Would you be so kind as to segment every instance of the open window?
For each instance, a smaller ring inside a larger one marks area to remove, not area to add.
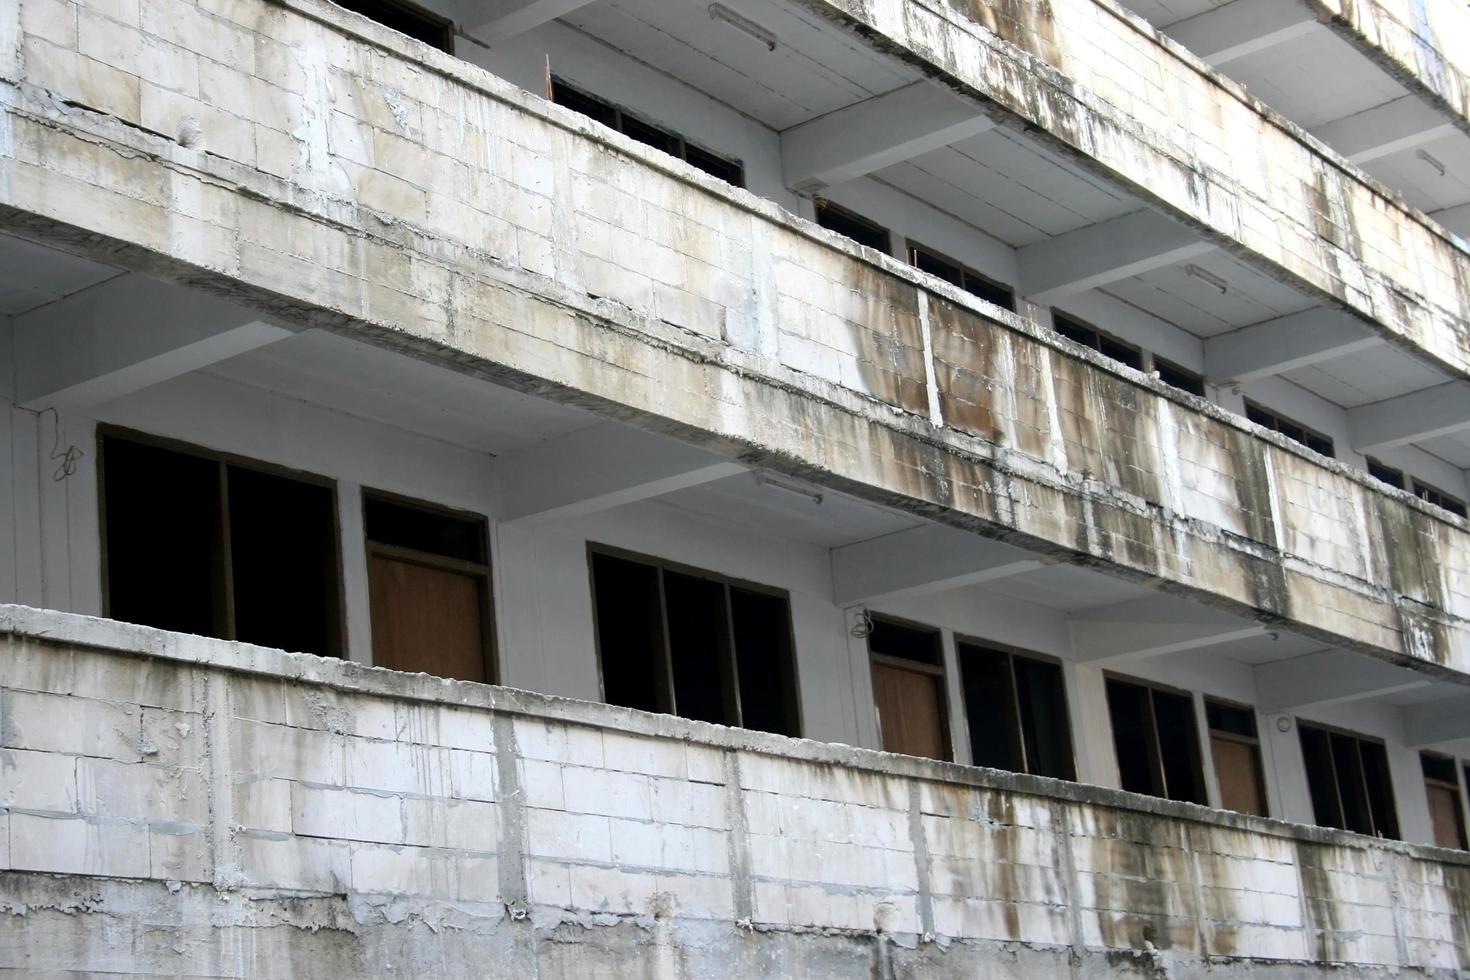
[[[1010,311],[1015,312],[1015,297],[1012,289],[940,253],[911,241],[909,245],[909,263],[922,271],[936,276],[985,300]]]
[[[100,436],[104,601],[105,615],[122,621],[319,655],[341,656],[342,642],[337,508],[333,484],[322,479],[163,440],[105,428]]]
[[[1233,811],[1261,816],[1268,816],[1263,768],[1255,712],[1247,707],[1207,698],[1205,702],[1212,756],[1222,807]]]
[[[975,765],[1071,780],[1076,778],[1075,766],[1062,669],[1055,661],[969,641],[958,641],[957,650],[972,756]]]
[[[363,498],[374,665],[478,682],[495,682],[489,567],[484,519],[367,491]]]
[[[1420,755],[1435,845],[1440,847],[1463,850],[1468,850],[1461,789],[1455,759],[1434,753],[1425,752]]]
[[[333,0],[337,5],[367,17],[389,28],[426,43],[445,52],[453,54],[453,33],[450,21],[415,4],[398,0]]]
[[[650,559],[595,547],[590,554],[597,642],[604,697],[611,704],[793,736],[801,734],[789,600],[784,592]]]
[[[827,199],[818,197],[815,201],[816,221],[820,226],[841,234],[856,242],[881,252],[891,254],[891,238],[888,229],[854,212],[833,203]]]
[[[1122,788],[1128,791],[1204,805],[1208,803],[1204,780],[1194,702],[1189,694],[1135,681],[1109,677],[1107,681],[1107,697]]]
[[[1467,516],[1467,506],[1465,501],[1415,478],[1412,482],[1412,492],[1421,499],[1463,518]]]
[[[875,701],[883,747],[886,751],[943,760],[952,759],[947,716],[942,644],[938,630],[875,617],[867,639]]]
[[[709,174],[738,187],[744,187],[744,172],[741,163],[690,143],[674,132],[637,116],[606,100],[570,85],[559,77],[553,76],[551,84],[552,101],[582,114],[649,146],[676,157]]]
[[[1346,732],[1308,723],[1298,723],[1304,762],[1316,824],[1368,835],[1399,839],[1399,831],[1386,750],[1382,742]]]
[[[1331,457],[1335,455],[1333,441],[1330,437],[1249,400],[1245,401],[1246,416],[1250,421],[1283,435],[1325,456]]]
[[[1078,343],[1137,370],[1143,370],[1144,364],[1143,352],[1140,348],[1113,336],[1073,316],[1053,310],[1053,326],[1056,332]]]

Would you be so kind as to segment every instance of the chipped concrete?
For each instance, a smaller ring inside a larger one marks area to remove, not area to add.
[[[149,274],[220,292],[284,319],[360,337],[531,393],[576,405],[878,502],[1169,589],[1345,646],[1459,679],[1470,669],[1470,576],[1466,524],[1211,406],[808,224],[775,206],[539,100],[479,70],[314,0],[222,6],[207,15],[177,0],[154,0],[150,16],[199,19],[199,37],[150,38],[146,54],[125,44],[81,74],[63,69],[51,41],[26,35],[26,83],[4,86],[11,149],[0,160],[5,228]],[[181,103],[174,113],[199,119],[208,149],[182,147],[113,93],[164,87],[154,61],[189,85],[201,56],[186,46],[243,45],[248,38],[269,73],[231,77],[258,97],[211,116]],[[366,148],[422,162],[421,186],[367,164]],[[644,244],[681,257],[688,275],[655,273],[639,258]],[[1365,538],[1413,553],[1391,567],[1366,559]],[[1410,565],[1434,581],[1407,595],[1397,586]],[[95,29],[143,37],[80,6]],[[259,151],[295,139],[299,150],[271,163]]]
[[[331,975],[758,977],[1042,976],[1255,977],[1451,975],[1470,966],[1463,914],[1470,888],[1470,855],[1281,823],[1092,787],[731,729],[601,705],[386,670],[23,607],[0,606],[0,671],[4,695],[64,698],[78,710],[167,711],[206,719],[178,737],[207,787],[210,812],[187,826],[169,818],[164,801],[119,788],[105,802],[61,792],[39,773],[68,773],[91,757],[10,728],[0,749],[0,841],[0,970],[114,972],[220,976]],[[126,753],[143,739],[138,723],[116,740],[118,787],[151,785],[162,763]],[[399,815],[432,813],[433,836],[403,836]],[[199,839],[197,862],[167,862]],[[365,801],[394,827],[362,819]]]

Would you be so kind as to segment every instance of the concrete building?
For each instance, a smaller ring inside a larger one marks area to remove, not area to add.
[[[654,977],[1453,976],[1470,972],[1470,521],[1470,13],[1456,0],[424,0],[0,0],[0,911],[0,970],[25,975]]]

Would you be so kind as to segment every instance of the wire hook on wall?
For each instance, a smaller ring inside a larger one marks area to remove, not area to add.
[[[53,419],[53,444],[48,458],[59,463],[52,475],[53,481],[58,482],[65,480],[76,472],[79,462],[84,455],[83,451],[74,445],[69,445],[63,450],[59,411],[53,406],[42,411],[41,416],[50,413]]]

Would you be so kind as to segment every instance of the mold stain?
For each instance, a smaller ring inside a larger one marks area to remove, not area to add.
[[[1057,43],[1054,9],[1050,0],[949,0],[951,9],[981,25],[1004,40],[1053,65],[1060,67],[1061,50]]]
[[[928,389],[924,364],[924,348],[918,313],[918,290],[913,286],[866,263],[852,260],[848,268],[848,279],[843,313],[858,360],[858,372],[867,394],[910,413],[924,415],[928,414]]]

